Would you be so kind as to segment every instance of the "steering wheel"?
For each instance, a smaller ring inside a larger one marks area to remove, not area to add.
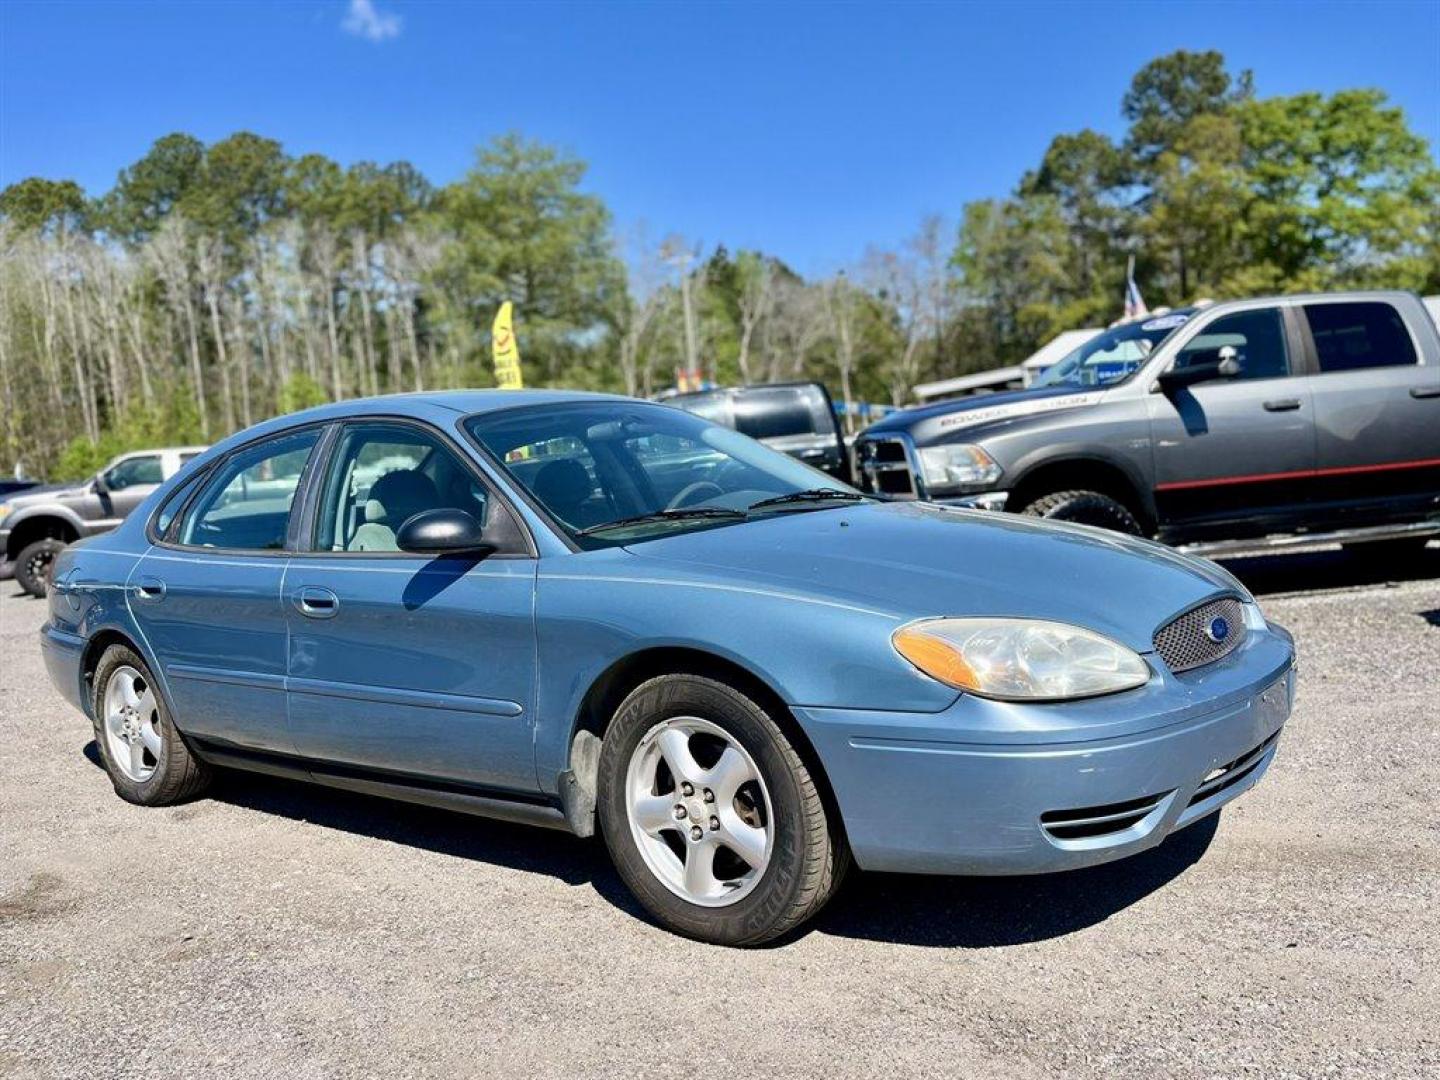
[[[678,492],[667,504],[665,509],[670,510],[681,508],[688,504],[692,496],[701,491],[712,489],[714,494],[724,496],[724,489],[714,482],[707,480],[700,480],[687,485]]]

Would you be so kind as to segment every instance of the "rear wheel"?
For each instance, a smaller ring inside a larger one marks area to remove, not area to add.
[[[1024,506],[1021,512],[1026,515],[1096,526],[1135,536],[1143,535],[1143,530],[1134,515],[1121,502],[1098,492],[1078,489],[1056,492],[1037,499]]]
[[[661,923],[687,936],[719,944],[752,946],[773,939],[815,915],[835,891],[848,864],[848,853],[807,766],[773,718],[755,702],[727,685],[697,676],[673,675],[652,679],[635,690],[621,705],[603,740],[599,774],[599,821],[608,847],[623,881]]]
[[[130,648],[118,644],[106,649],[94,674],[92,710],[97,744],[116,793],[129,802],[150,806],[167,805],[190,798],[209,785],[211,770],[191,754],[176,729],[146,663]]]
[[[20,587],[32,596],[44,597],[49,589],[54,562],[59,553],[67,546],[64,541],[52,538],[45,538],[30,544],[20,551],[15,564],[15,578]]]

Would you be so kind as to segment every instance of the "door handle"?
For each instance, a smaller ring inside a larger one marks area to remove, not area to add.
[[[1410,388],[1409,393],[1412,398],[1420,399],[1440,397],[1440,385],[1435,386],[1418,386]]]
[[[136,599],[151,602],[158,602],[166,596],[166,586],[163,580],[152,577],[142,577],[133,584],[133,591]]]
[[[338,612],[339,604],[338,597],[331,590],[319,587],[303,587],[294,594],[294,604],[301,613],[312,618],[331,618]]]
[[[1264,401],[1263,406],[1266,411],[1278,412],[1298,410],[1301,406],[1301,401],[1297,398],[1287,398],[1283,399],[1275,399]]]

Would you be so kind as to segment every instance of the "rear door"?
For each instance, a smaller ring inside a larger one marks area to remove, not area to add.
[[[1156,477],[1155,496],[1162,533],[1235,537],[1287,528],[1304,519],[1307,497],[1305,482],[1315,467],[1314,409],[1307,381],[1301,378],[1301,348],[1294,318],[1281,307],[1273,305],[1220,314],[1199,325],[1177,353],[1172,367],[1211,363],[1233,350],[1239,373],[1150,395],[1150,416]]]
[[[1304,304],[1302,310],[1315,368],[1311,382],[1317,429],[1317,473],[1313,487],[1318,511],[1331,525],[1356,527],[1419,518],[1440,504],[1440,364],[1423,362],[1422,350],[1397,307],[1386,300],[1322,300]]]
[[[224,749],[294,754],[287,727],[284,688],[287,628],[281,604],[281,588],[292,543],[292,508],[324,429],[313,427],[265,438],[241,448],[211,467],[183,510],[167,502],[156,522],[157,542],[136,565],[127,584],[129,606],[160,667],[182,730]]]
[[[290,728],[300,755],[408,783],[533,792],[537,788],[532,737],[535,668],[534,596],[535,566],[527,538],[508,507],[450,441],[424,424],[379,419],[345,424],[329,457],[305,551],[296,555],[285,577],[282,618],[289,624],[288,675]],[[497,552],[483,558],[417,556],[399,550],[394,537],[405,520],[421,511],[440,507],[465,510],[480,519]]]

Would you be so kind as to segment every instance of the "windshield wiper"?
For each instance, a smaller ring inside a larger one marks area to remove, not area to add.
[[[581,529],[576,535],[584,536],[616,528],[670,520],[701,519],[709,518],[742,519],[746,517],[746,513],[738,510],[716,507],[690,507],[687,508],[666,509],[607,522]]]
[[[803,490],[760,500],[747,507],[751,511],[776,506],[803,502],[836,501],[853,502],[876,499],[873,495],[827,488],[816,488]]]

